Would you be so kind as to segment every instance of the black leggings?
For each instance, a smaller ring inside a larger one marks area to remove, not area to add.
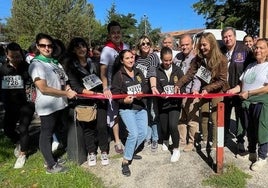
[[[15,144],[19,141],[21,147],[21,151],[25,153],[28,149],[29,143],[29,134],[28,130],[34,113],[35,111],[34,103],[30,102],[21,106],[15,105],[9,105],[5,108],[4,127],[4,131],[6,136],[10,138],[13,143]],[[19,122],[18,131],[18,133],[16,130],[17,122]]]
[[[64,146],[66,142],[67,144],[67,139],[66,135],[67,131],[65,133],[67,122],[66,123],[67,117],[66,109],[64,109],[54,112],[51,114],[44,116],[40,116],[41,124],[41,129],[39,141],[39,147],[42,154],[44,158],[47,163],[48,167],[52,167],[56,163],[52,153],[52,136],[54,132],[60,133],[59,132],[60,129],[61,134],[57,134],[57,136],[62,143],[63,141]]]
[[[180,110],[177,108],[173,108],[171,109],[161,110],[159,114],[160,118],[160,125],[162,129],[162,132],[163,140],[168,140],[169,135],[171,135],[172,140],[174,149],[175,148],[178,148],[179,144],[179,133],[178,129]]]

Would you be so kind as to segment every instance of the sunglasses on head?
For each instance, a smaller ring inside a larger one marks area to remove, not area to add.
[[[46,48],[46,47],[51,49],[52,47],[53,49],[53,45],[51,44],[39,44],[37,45],[41,48]]]
[[[141,45],[144,46],[146,45],[149,46],[152,44],[149,42],[142,42]]]

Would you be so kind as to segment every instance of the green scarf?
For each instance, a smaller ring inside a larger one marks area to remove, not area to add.
[[[59,64],[57,60],[53,58],[49,58],[42,55],[39,55],[37,56],[33,59],[37,59],[42,61],[46,63],[52,63],[56,65],[58,65]]]
[[[265,94],[261,95],[257,95],[251,96],[247,99],[242,102],[242,107],[248,109],[251,103],[262,103],[263,105],[260,114],[258,128],[259,126],[258,133],[258,140],[260,144],[268,143],[268,94]]]

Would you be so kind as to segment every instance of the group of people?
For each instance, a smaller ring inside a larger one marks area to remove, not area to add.
[[[268,150],[268,135],[267,131],[268,121],[265,115],[267,102],[268,54],[268,43],[266,39],[258,39],[251,49],[243,44],[237,44],[235,36],[235,29],[231,27],[224,28],[221,33],[224,46],[220,47],[217,41],[212,33],[204,33],[194,48],[192,36],[187,33],[180,37],[180,51],[176,51],[174,47],[174,39],[169,35],[164,35],[161,41],[161,51],[156,53],[153,49],[153,43],[149,36],[143,35],[138,39],[134,53],[122,40],[122,32],[120,24],[113,20],[107,26],[108,40],[102,48],[97,47],[92,50],[97,55],[90,58],[89,53],[90,49],[86,41],[80,37],[72,38],[66,49],[59,40],[53,39],[50,35],[42,33],[37,34],[35,44],[35,53],[28,64],[20,46],[12,41],[6,48],[6,61],[0,69],[1,85],[1,94],[5,109],[4,129],[5,133],[16,145],[14,152],[17,158],[14,168],[22,168],[26,161],[29,144],[28,129],[35,111],[41,119],[41,128],[39,140],[39,147],[44,159],[47,173],[59,173],[67,170],[59,159],[52,151],[52,137],[55,132],[63,147],[67,148],[67,115],[70,108],[75,108],[80,105],[97,107],[97,116],[95,120],[89,122],[76,120],[76,123],[83,129],[83,137],[88,155],[87,162],[89,166],[95,166],[97,162],[97,149],[101,151],[101,165],[109,165],[109,136],[113,137],[115,144],[115,151],[123,155],[122,166],[122,175],[131,176],[130,166],[133,159],[142,159],[138,152],[144,147],[156,153],[159,143],[164,151],[171,151],[170,162],[177,162],[180,157],[180,147],[185,153],[194,150],[197,142],[203,147],[215,152],[217,144],[217,104],[222,101],[225,103],[225,143],[230,139],[230,119],[233,106],[236,117],[238,154],[245,152],[244,139],[246,134],[249,142],[248,149],[249,157],[252,162],[251,170],[257,170],[265,164]],[[228,97],[201,98],[197,97],[181,98],[168,97],[171,95],[184,93],[195,95],[217,94],[230,93]],[[27,100],[25,85],[34,84],[36,91],[36,96],[34,101]],[[196,138],[202,133],[202,139],[200,143]],[[112,97],[118,94],[123,94],[120,99]],[[158,95],[156,97],[147,97],[142,94]],[[90,98],[79,98],[79,93]],[[126,132],[125,136],[120,134],[122,129]],[[101,99],[93,95],[105,96]]]

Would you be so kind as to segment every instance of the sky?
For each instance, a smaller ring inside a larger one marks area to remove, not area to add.
[[[151,25],[151,29],[160,28],[162,32],[169,32],[182,30],[195,29],[205,28],[205,21],[202,15],[198,15],[191,6],[199,0],[88,0],[88,3],[94,4],[94,10],[97,21],[98,19],[103,25],[107,17],[108,10],[110,10],[112,3],[115,3],[117,13],[126,15],[129,13],[136,14],[134,16],[138,23],[139,23],[142,18],[146,17]],[[3,23],[4,19],[11,16],[11,12],[12,0],[0,0],[0,18]]]

